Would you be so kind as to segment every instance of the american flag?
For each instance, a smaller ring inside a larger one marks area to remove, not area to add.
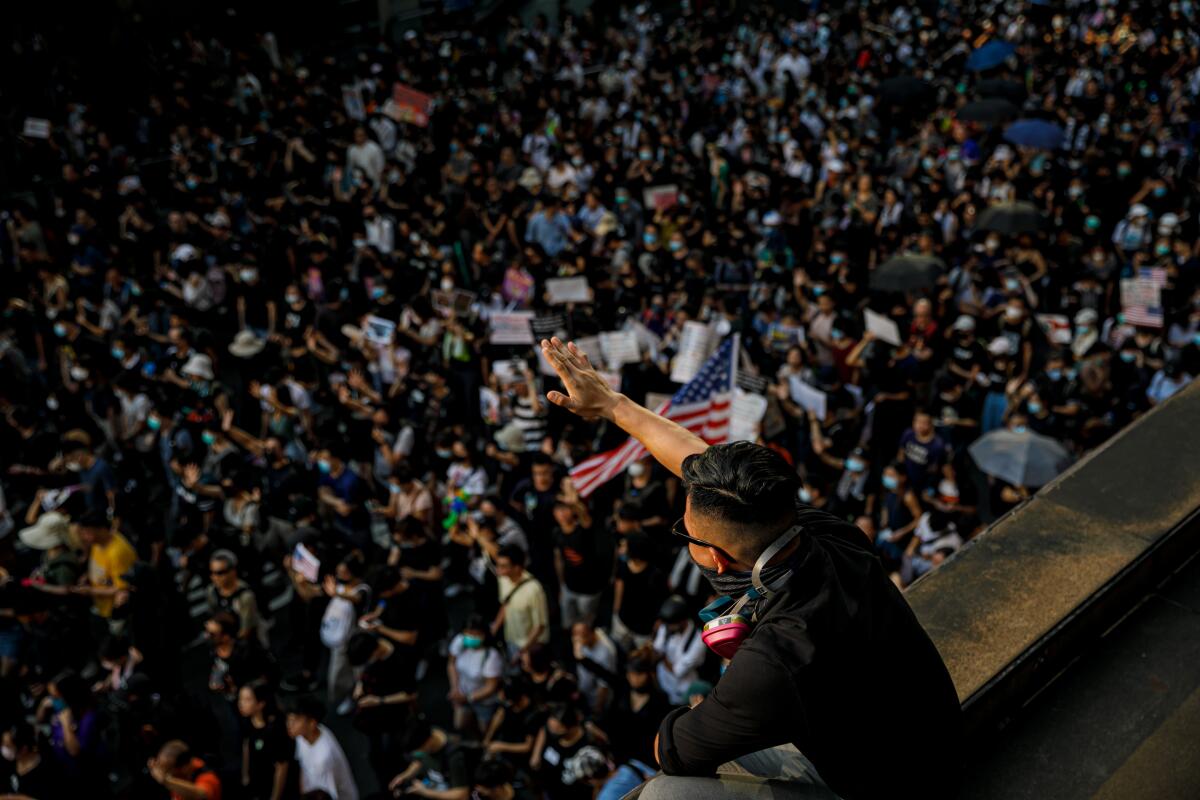
[[[656,413],[678,423],[711,444],[728,441],[738,347],[735,335],[727,338],[708,359],[694,377],[670,399],[655,409]],[[624,471],[629,464],[643,457],[647,451],[636,438],[630,437],[625,443],[616,448],[593,457],[575,466],[569,473],[580,496],[586,497],[598,487]]]

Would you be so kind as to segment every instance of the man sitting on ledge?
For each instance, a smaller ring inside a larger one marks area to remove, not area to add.
[[[957,784],[961,719],[957,694],[939,654],[900,593],[886,575],[865,536],[852,525],[798,501],[800,482],[793,469],[773,450],[746,442],[709,446],[691,432],[614,392],[576,347],[554,339],[540,344],[567,391],[548,393],[548,400],[587,419],[608,419],[639,440],[658,461],[682,479],[687,495],[684,515],[672,532],[686,540],[690,556],[721,597],[702,611],[705,642],[729,663],[710,695],[694,707],[676,709],[663,720],[654,749],[663,773],[645,785],[640,800],[740,798],[878,798],[896,796],[896,787],[916,770],[922,798],[952,797]]]

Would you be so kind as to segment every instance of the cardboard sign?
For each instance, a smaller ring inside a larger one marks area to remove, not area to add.
[[[900,346],[902,342],[898,325],[892,319],[866,308],[865,313],[866,329],[879,340],[894,346]]]
[[[806,383],[797,376],[790,376],[789,381],[789,390],[792,401],[803,408],[818,419],[822,420],[826,417],[827,403],[827,396],[824,392],[813,387]]]
[[[679,348],[671,366],[670,380],[679,383],[688,383],[702,367],[708,357],[713,346],[715,337],[712,329],[703,322],[690,320],[685,322],[683,332],[680,338]]]
[[[560,305],[571,302],[588,303],[592,301],[592,293],[586,277],[580,276],[562,278],[551,278],[546,281],[546,290],[549,296],[548,301],[551,305]]]
[[[636,333],[631,330],[605,332],[600,334],[600,340],[606,363],[610,369],[618,370],[622,365],[641,362],[641,351]]]
[[[508,385],[524,381],[523,375],[523,371],[526,365],[522,359],[506,359],[494,362],[492,369],[493,373],[502,387]]]
[[[321,562],[315,555],[302,544],[298,543],[295,547],[292,554],[292,569],[310,583],[318,583]]]
[[[431,293],[432,303],[435,309],[444,315],[448,316],[452,313],[461,316],[469,313],[472,305],[476,299],[475,293],[459,289],[455,289],[451,291],[435,290]]]
[[[433,98],[429,95],[421,92],[407,85],[398,82],[394,84],[392,98],[384,105],[383,112],[399,122],[411,124],[421,127],[427,127],[433,110]]]
[[[49,139],[51,131],[51,125],[48,119],[28,117],[24,121],[22,135],[28,138]]]
[[[644,208],[648,210],[666,210],[675,206],[678,202],[679,190],[676,184],[666,184],[650,187],[644,190],[643,194]]]
[[[1046,314],[1037,314],[1036,319],[1048,339],[1052,343],[1062,345],[1069,345],[1071,341],[1071,323],[1068,317],[1064,315]]]
[[[730,424],[730,441],[756,441],[758,437],[760,424],[766,412],[768,404],[767,398],[763,395],[746,392],[738,386],[735,390],[731,409],[732,413]]]
[[[367,317],[364,330],[367,340],[375,344],[382,345],[386,345],[392,342],[396,326],[396,322],[372,315]]]
[[[518,312],[492,313],[489,322],[489,343],[499,345],[534,345],[533,333],[529,323],[534,316],[533,312],[517,311]]]

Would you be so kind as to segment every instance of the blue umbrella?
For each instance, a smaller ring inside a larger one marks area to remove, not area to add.
[[[1020,146],[1049,150],[1057,149],[1062,145],[1065,135],[1062,127],[1055,123],[1039,119],[1022,119],[1014,122],[1005,130],[1004,139],[1013,144]]]
[[[1015,45],[1002,40],[993,39],[973,51],[968,57],[965,67],[970,71],[984,71],[1000,65],[1011,55],[1015,52]]]

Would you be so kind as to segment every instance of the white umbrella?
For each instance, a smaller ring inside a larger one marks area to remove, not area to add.
[[[1018,432],[1006,429],[999,429],[986,434],[969,447],[970,454],[981,471],[1015,485],[1036,488],[1050,482],[1070,464],[1071,455],[1057,440],[1031,431]]]

